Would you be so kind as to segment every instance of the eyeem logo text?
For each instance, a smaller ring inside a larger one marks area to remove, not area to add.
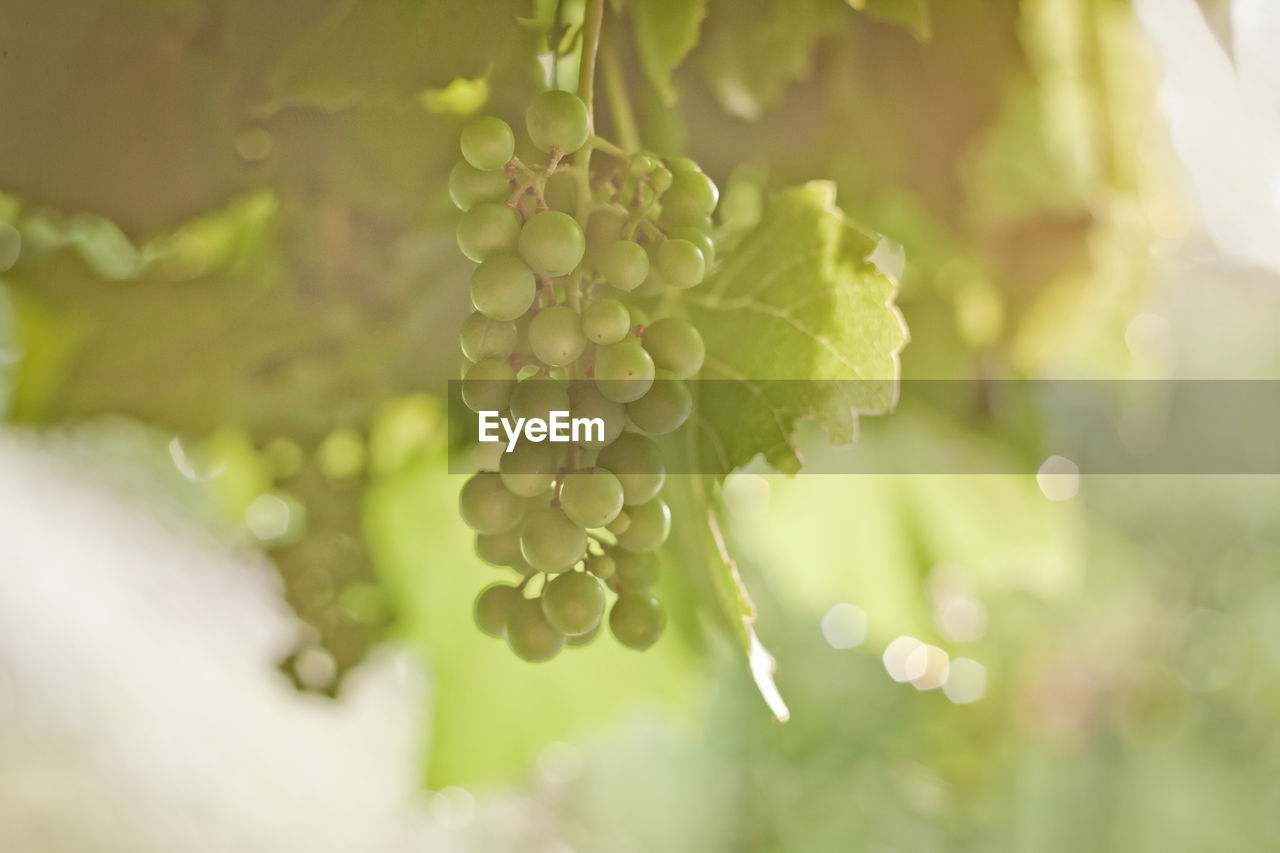
[[[499,430],[505,434],[507,445],[504,452],[512,452],[522,434],[526,440],[536,443],[547,441],[555,443],[568,443],[601,442],[604,438],[604,420],[600,418],[571,417],[567,410],[553,410],[549,412],[549,419],[537,418],[520,418],[512,419],[500,416],[498,411],[485,410],[479,412],[479,442],[495,443],[503,440]]]

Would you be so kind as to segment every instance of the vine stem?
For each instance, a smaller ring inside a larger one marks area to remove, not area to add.
[[[605,0],[587,0],[582,31],[582,49],[580,62],[577,94],[586,106],[588,115],[588,124],[594,131],[594,83],[595,69],[599,46]],[[579,155],[576,163],[584,172],[588,172],[591,147],[586,145]]]
[[[636,121],[619,62],[615,51],[607,49],[602,58],[602,71],[618,140],[622,149],[629,153],[640,151],[640,141]]]

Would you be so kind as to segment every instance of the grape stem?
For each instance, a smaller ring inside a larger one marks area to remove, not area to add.
[[[595,149],[620,159],[625,159],[629,157],[628,151],[600,136],[593,134],[588,141],[588,145]]]

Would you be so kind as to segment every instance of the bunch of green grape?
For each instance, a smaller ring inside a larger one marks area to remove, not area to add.
[[[532,146],[547,155],[546,164],[528,165],[515,156],[516,137],[508,124],[496,117],[478,118],[461,132],[462,160],[450,174],[449,194],[463,212],[457,228],[458,246],[476,265],[469,284],[474,311],[463,324],[460,343],[467,362],[461,382],[461,397],[469,409],[545,419],[551,410],[604,420],[603,438],[577,444],[520,442],[491,469],[472,475],[460,492],[460,515],[476,533],[476,552],[487,563],[516,570],[522,580],[485,587],[475,602],[475,620],[482,631],[505,639],[519,658],[546,661],[565,647],[590,643],[607,617],[610,631],[623,646],[644,650],[659,639],[667,616],[654,591],[660,567],[655,552],[669,536],[672,514],[660,495],[666,474],[656,436],[674,432],[689,418],[693,401],[685,381],[700,370],[706,351],[697,328],[676,314],[679,291],[700,285],[715,259],[711,217],[718,200],[718,188],[691,160],[626,152],[591,135],[588,109],[574,94],[553,90],[536,95],[525,115]],[[590,157],[565,158],[586,147],[607,158],[603,168],[584,168]]]

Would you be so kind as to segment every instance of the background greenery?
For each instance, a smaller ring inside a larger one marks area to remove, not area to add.
[[[429,679],[422,784],[434,790],[527,788],[550,808],[546,833],[582,850],[1265,850],[1280,844],[1280,753],[1269,738],[1280,698],[1280,595],[1274,485],[1257,481],[1088,480],[1077,499],[1051,502],[1033,477],[779,477],[756,464],[715,499],[793,718],[779,725],[762,703],[709,584],[706,547],[677,543],[666,572],[673,630],[645,655],[602,642],[542,666],[526,666],[470,626],[470,598],[489,577],[455,511],[459,478],[446,474],[444,383],[458,371],[456,329],[467,309],[467,263],[456,250],[445,183],[463,123],[482,110],[518,123],[529,95],[545,85],[552,46],[565,47],[557,82],[571,86],[579,3],[442,0],[91,0],[6,0],[0,87],[0,217],[22,232],[22,257],[0,284],[0,399],[12,423],[43,428],[120,416],[146,424],[225,534],[268,550],[306,632],[281,667],[302,689],[334,695],[375,643],[399,639],[420,651]],[[624,91],[650,149],[695,157],[722,186],[754,181],[776,192],[775,213],[808,180],[831,180],[848,219],[901,245],[906,259],[897,301],[912,337],[901,357],[902,378],[1134,377],[1171,369],[1125,334],[1150,297],[1152,235],[1180,227],[1154,97],[1159,68],[1126,3],[1115,0],[616,0],[606,10],[597,130],[612,137]],[[920,436],[1034,469],[1046,454],[1041,417],[986,404],[962,415],[923,410],[864,421],[851,449],[799,434],[804,453],[907,454]],[[888,679],[880,654],[902,634],[982,664],[986,693],[972,703]],[[827,319],[861,363],[885,367],[895,342],[868,345],[875,323],[861,314]],[[819,622],[842,601],[866,615],[865,640],[836,649]],[[539,788],[549,745],[583,746],[588,759],[567,785]],[[791,252],[822,231],[799,215],[780,215]],[[732,320],[703,305],[710,335],[740,336]],[[703,507],[676,504],[677,524],[697,527]]]

